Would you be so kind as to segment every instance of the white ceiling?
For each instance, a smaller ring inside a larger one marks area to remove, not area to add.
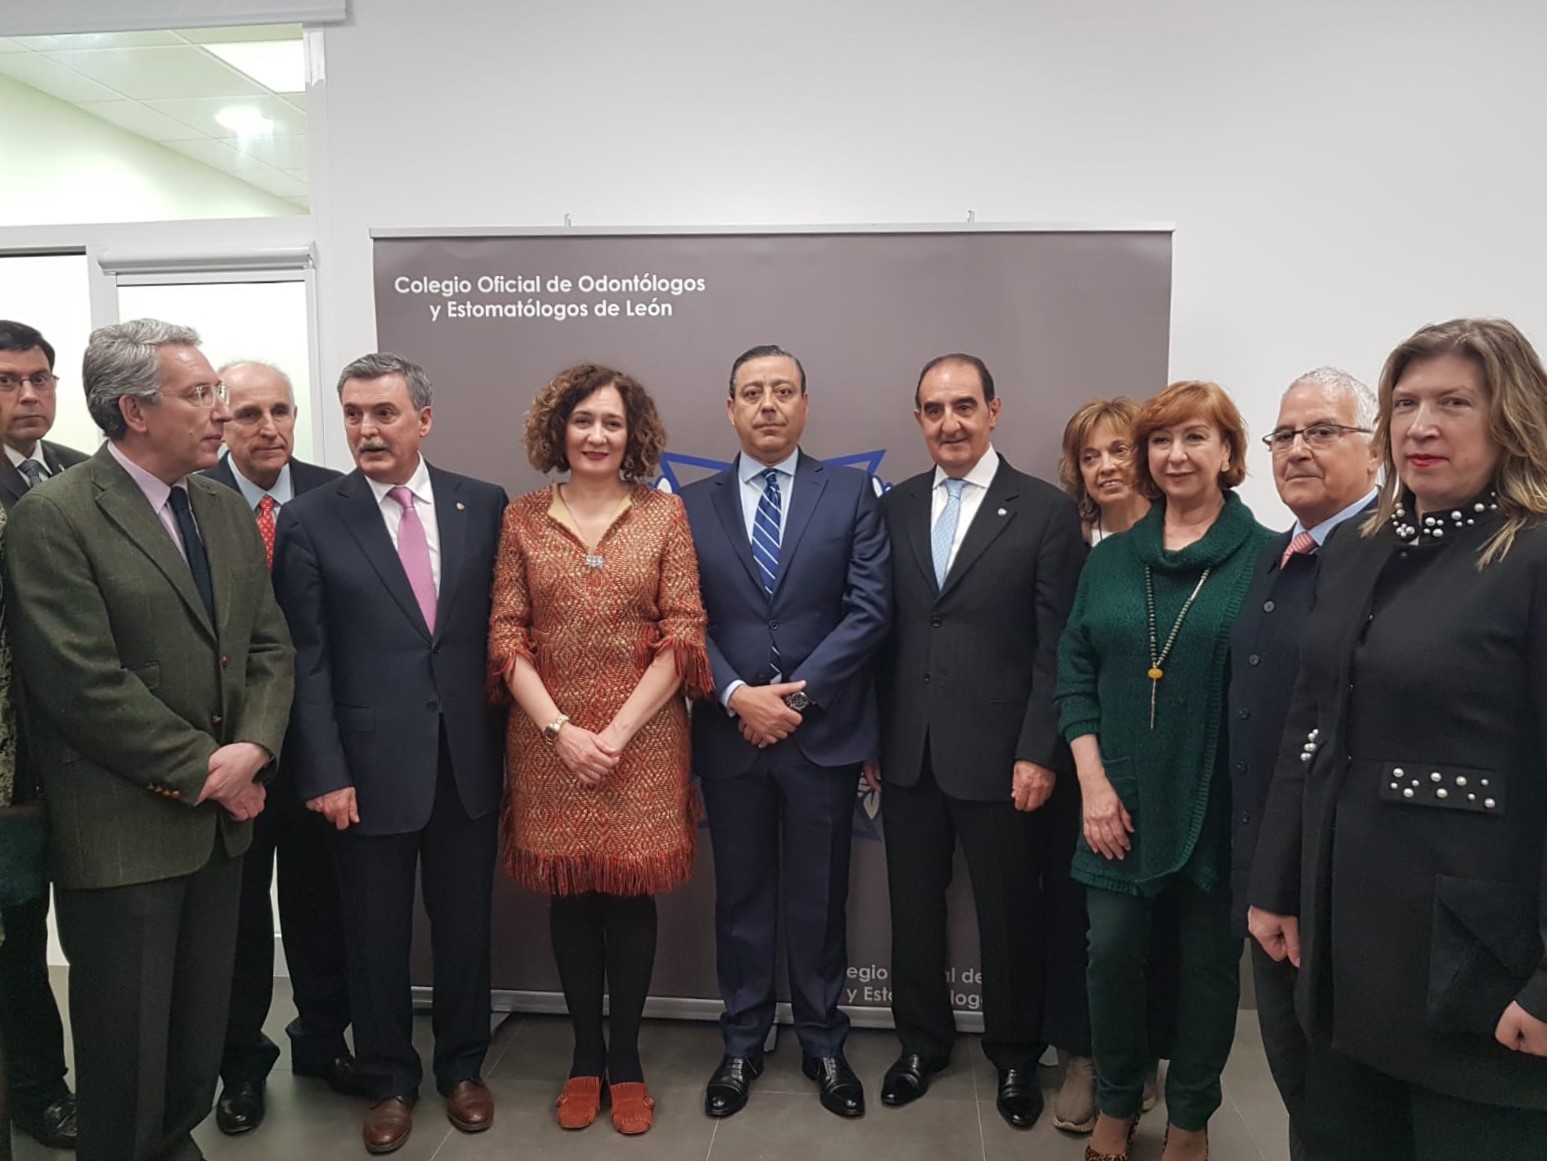
[[[0,38],[0,73],[305,208],[308,203],[305,93],[276,93],[220,59],[202,45],[302,39],[300,25],[197,30]],[[252,108],[272,122],[271,132],[242,136],[215,121],[217,112],[234,104]]]

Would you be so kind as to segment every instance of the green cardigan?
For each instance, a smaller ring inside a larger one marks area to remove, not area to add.
[[[1072,876],[1086,885],[1133,895],[1156,895],[1179,872],[1207,891],[1229,878],[1229,782],[1225,771],[1227,732],[1224,727],[1230,633],[1263,547],[1272,536],[1232,491],[1219,518],[1200,540],[1174,553],[1163,548],[1163,501],[1126,533],[1099,542],[1086,563],[1059,652],[1058,699],[1061,729],[1067,740],[1097,734],[1107,775],[1133,820],[1132,848],[1124,860],[1107,860],[1079,839]],[[1204,567],[1212,569],[1178,632],[1157,686],[1155,726],[1150,727],[1151,662],[1144,566],[1152,569],[1157,645],[1162,647]]]

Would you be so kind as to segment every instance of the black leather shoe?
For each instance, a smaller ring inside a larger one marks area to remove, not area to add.
[[[72,1094],[67,1093],[33,1114],[24,1114],[20,1108],[14,1110],[12,1119],[15,1126],[35,1139],[45,1147],[56,1150],[74,1150],[77,1146],[77,1120],[76,1097]]]
[[[896,1107],[910,1103],[925,1094],[929,1086],[930,1077],[946,1067],[949,1059],[926,1057],[920,1054],[904,1052],[888,1069],[884,1077],[881,1096],[884,1105]]]
[[[802,1054],[802,1071],[807,1078],[818,1082],[821,1105],[833,1114],[843,1117],[860,1117],[866,1112],[862,1083],[842,1055],[824,1058],[817,1058]]]
[[[372,1095],[368,1080],[362,1073],[355,1058],[346,1053],[328,1061],[319,1068],[312,1070],[294,1069],[295,1075],[321,1079],[334,1091],[345,1096],[368,1097]]]
[[[261,1082],[239,1081],[225,1085],[216,1106],[216,1121],[219,1129],[224,1135],[235,1136],[252,1131],[260,1125],[265,1115],[265,1085]]]
[[[1008,1068],[998,1070],[998,1083],[996,1106],[1003,1119],[1015,1129],[1029,1129],[1034,1125],[1044,1108],[1044,1097],[1036,1082],[1034,1068]]]
[[[705,1115],[718,1118],[731,1116],[745,1107],[752,1082],[761,1075],[763,1064],[761,1060],[747,1057],[724,1056],[708,1083],[705,1098]]]

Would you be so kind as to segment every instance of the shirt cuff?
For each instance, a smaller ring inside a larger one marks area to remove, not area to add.
[[[733,717],[737,716],[735,712],[730,706],[730,701],[737,689],[746,684],[743,680],[738,679],[731,682],[723,692],[720,698],[721,703],[729,716]]]

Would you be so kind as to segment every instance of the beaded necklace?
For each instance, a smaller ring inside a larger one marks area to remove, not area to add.
[[[1144,569],[1148,620],[1148,628],[1151,663],[1147,675],[1151,681],[1150,714],[1150,730],[1155,728],[1158,683],[1164,675],[1163,664],[1167,658],[1186,616],[1210,574],[1212,568],[1205,568],[1193,590],[1182,606],[1163,646],[1157,650],[1157,637],[1156,616],[1151,567],[1146,565]]]

